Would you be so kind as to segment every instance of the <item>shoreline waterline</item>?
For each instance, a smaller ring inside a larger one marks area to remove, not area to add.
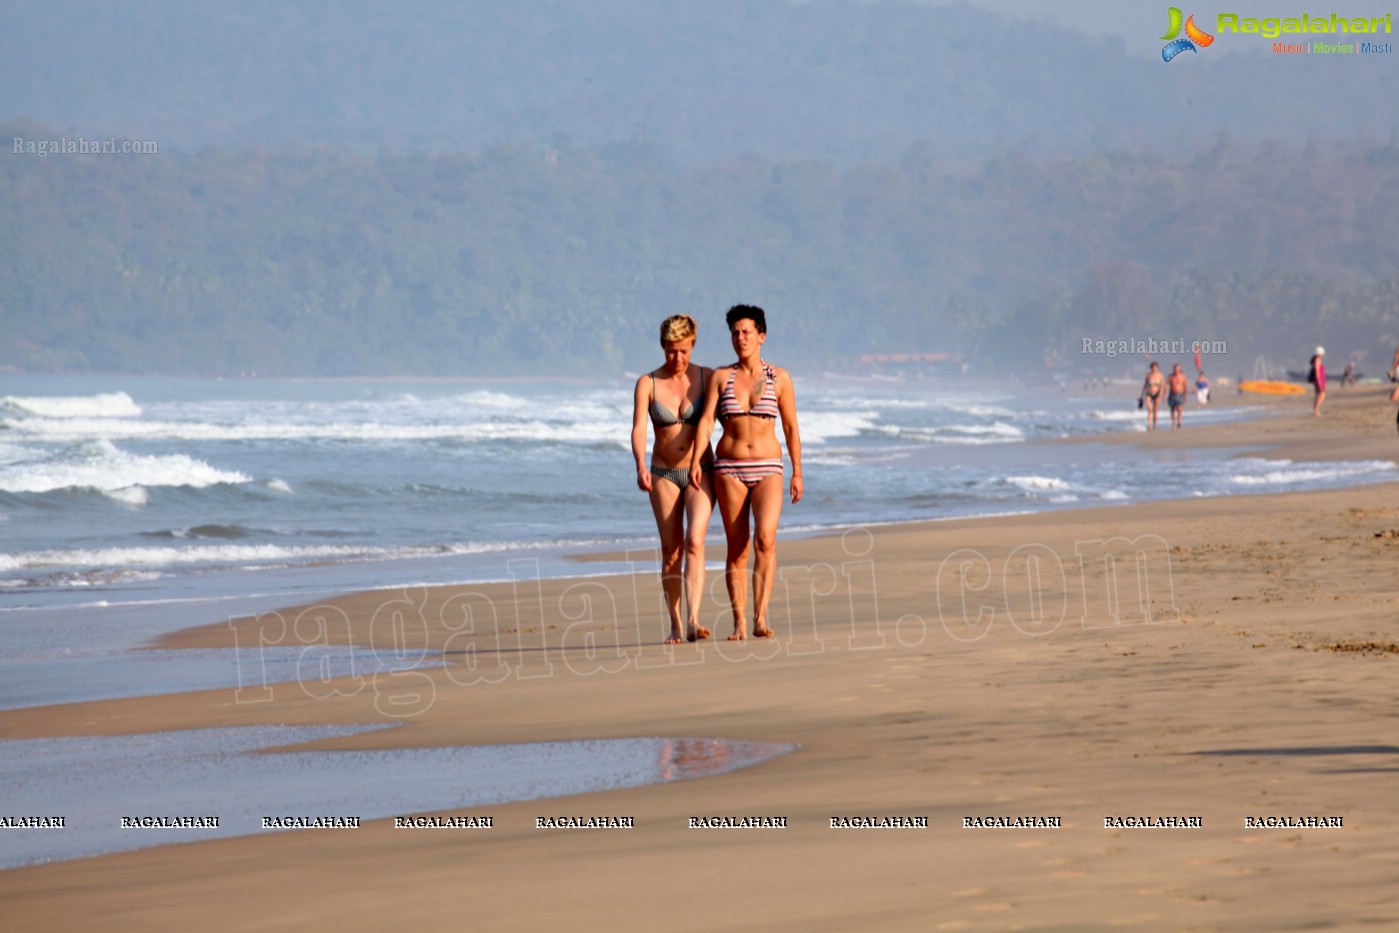
[[[720,775],[792,752],[796,746],[711,738],[665,737],[377,749],[288,750],[309,743],[382,733],[402,726],[377,725],[236,727],[103,737],[0,740],[0,785],[9,818],[21,814],[63,813],[60,827],[5,829],[8,844],[0,854],[0,871],[37,863],[68,860],[165,845],[287,831],[276,822],[278,817],[328,818],[336,829],[356,829],[369,821],[472,809],[478,817],[488,807]],[[158,801],[151,800],[147,787],[157,775],[164,788]]]
[[[626,466],[626,386],[604,381],[581,387],[543,379],[460,390],[433,382],[338,382],[76,379],[30,377],[0,401],[0,522],[15,534],[0,561],[0,593],[11,607],[67,606],[279,591],[289,603],[349,589],[507,580],[531,560],[544,578],[573,572],[572,553],[644,548],[655,530]],[[811,497],[784,517],[784,533],[809,532],[867,523],[986,515],[1075,504],[1232,493],[1241,479],[1269,488],[1301,488],[1355,481],[1319,475],[1278,482],[1261,459],[1187,463],[1164,450],[1123,459],[1121,439],[1144,432],[1104,428],[1137,426],[1141,416],[1110,394],[1045,396],[969,383],[864,383],[829,376],[804,383],[802,427]],[[1197,416],[1214,423],[1280,410],[1230,401]],[[1073,436],[1103,443],[1058,445]]]

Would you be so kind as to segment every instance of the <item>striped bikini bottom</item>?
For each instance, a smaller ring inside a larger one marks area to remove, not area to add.
[[[690,471],[688,467],[659,467],[653,462],[649,468],[653,477],[665,479],[679,487],[682,491],[688,488],[690,477]],[[713,472],[713,463],[703,463],[701,467],[703,473]]]
[[[715,472],[717,476],[728,476],[738,479],[751,489],[765,478],[772,475],[783,476],[784,470],[782,458],[764,459],[737,459],[715,458]]]

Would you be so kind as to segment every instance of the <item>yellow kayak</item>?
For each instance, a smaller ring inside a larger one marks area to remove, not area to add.
[[[1287,395],[1304,394],[1307,389],[1303,386],[1292,382],[1252,380],[1239,382],[1238,387],[1241,391],[1254,393]]]

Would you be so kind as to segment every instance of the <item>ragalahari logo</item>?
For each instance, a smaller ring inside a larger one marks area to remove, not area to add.
[[[1193,22],[1193,13],[1184,20],[1183,26],[1186,37],[1178,38],[1182,28],[1182,11],[1178,8],[1171,6],[1168,10],[1168,30],[1160,39],[1168,42],[1162,49],[1163,61],[1169,62],[1180,53],[1186,51],[1197,52],[1197,47],[1207,47],[1214,41],[1214,37],[1200,30]]]

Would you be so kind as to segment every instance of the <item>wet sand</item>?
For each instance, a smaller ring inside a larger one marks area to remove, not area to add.
[[[14,710],[0,715],[0,737],[115,735],[224,726],[404,723],[402,728],[313,743],[304,747],[357,749],[692,735],[800,745],[798,751],[722,776],[436,815],[491,815],[488,831],[400,829],[381,819],[351,831],[303,830],[177,845],[0,872],[8,929],[545,929],[1183,929],[1276,930],[1399,924],[1399,807],[1393,789],[1399,764],[1399,605],[1393,566],[1399,543],[1399,482],[1339,491],[1206,499],[867,529],[782,543],[772,621],[778,640],[666,647],[654,574],[347,596],[319,608],[207,623],[161,641],[161,649],[348,642],[390,655],[427,649],[446,653],[417,672],[262,686],[251,674],[241,689]],[[1130,445],[1271,447],[1293,461],[1399,457],[1387,388],[1336,390],[1320,420],[1310,417],[1310,399],[1280,399],[1268,419],[1184,431],[1092,439]],[[631,828],[538,828],[539,819],[629,817]],[[717,573],[705,613],[719,637],[729,631]],[[904,828],[832,828],[831,820],[903,823]],[[1144,817],[1176,826],[1128,827]]]

